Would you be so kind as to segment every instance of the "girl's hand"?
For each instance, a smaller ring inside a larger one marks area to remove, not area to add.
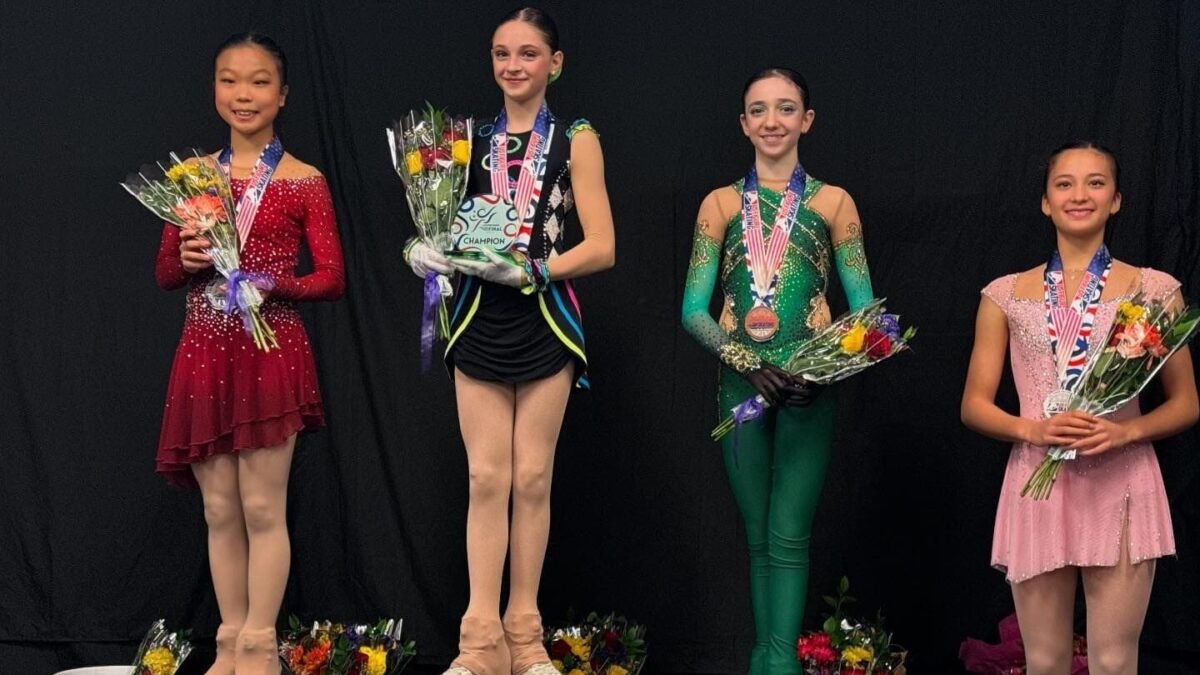
[[[783,402],[786,407],[806,407],[811,404],[816,397],[825,386],[814,382],[809,381],[800,376],[791,376],[790,383],[784,390],[785,398]]]
[[[195,230],[190,228],[183,228],[180,232],[180,258],[183,269],[190,274],[194,274],[212,266],[211,257],[203,252],[211,247],[210,242]]]
[[[764,362],[761,367],[744,375],[745,379],[750,382],[757,392],[770,405],[774,407],[779,405],[789,396],[792,379],[790,374],[768,363]]]
[[[1031,423],[1027,441],[1034,445],[1045,447],[1056,446],[1067,448],[1078,448],[1079,441],[1094,432],[1092,420],[1097,419],[1092,416],[1078,411],[1070,411]]]
[[[1132,441],[1129,431],[1122,423],[1103,418],[1089,415],[1093,431],[1074,443],[1073,447],[1078,450],[1078,454],[1082,456],[1094,456],[1128,444]]]

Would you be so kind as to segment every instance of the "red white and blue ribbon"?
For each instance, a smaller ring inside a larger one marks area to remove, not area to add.
[[[506,197],[516,207],[520,225],[513,249],[523,252],[527,250],[532,233],[546,172],[555,123],[547,105],[543,103],[537,114],[524,157],[515,189],[511,189],[508,172],[507,139],[507,114],[503,108],[496,118],[489,151],[490,173],[492,193]]]
[[[244,191],[235,208],[235,223],[238,234],[239,250],[243,249],[248,238],[262,197],[270,181],[284,154],[284,150],[278,137],[273,137],[263,150],[247,180]],[[219,155],[219,162],[228,177],[230,174],[230,164],[232,156],[231,146],[226,146]]]
[[[746,264],[751,277],[751,290],[756,306],[762,305],[773,309],[775,292],[778,284],[780,269],[806,186],[806,172],[798,162],[789,180],[787,190],[777,211],[769,241],[764,240],[758,192],[758,181],[756,167],[751,167],[744,181],[742,199],[742,241]]]
[[[1065,304],[1066,296],[1062,260],[1058,250],[1054,251],[1046,266],[1044,276],[1044,288],[1047,325],[1060,388],[1072,392],[1087,362],[1090,337],[1103,290],[1111,270],[1112,258],[1106,247],[1102,244],[1093,257],[1088,267],[1087,272],[1070,304]]]

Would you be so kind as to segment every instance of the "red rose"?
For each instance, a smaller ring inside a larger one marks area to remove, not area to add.
[[[870,328],[866,333],[865,338],[866,351],[870,359],[879,359],[887,356],[891,351],[892,346],[891,339],[884,333],[874,328]]]
[[[429,170],[435,166],[435,152],[433,147],[429,146],[421,146],[419,151],[424,169]]]
[[[1108,346],[1111,347],[1116,347],[1120,342],[1124,332],[1123,326],[1117,329],[1113,334],[1112,338]]]
[[[550,649],[550,654],[553,659],[560,660],[568,654],[570,653],[570,645],[561,639],[552,643]]]
[[[620,636],[616,631],[609,629],[604,635],[604,640],[607,647],[611,649],[614,649],[620,645]]]

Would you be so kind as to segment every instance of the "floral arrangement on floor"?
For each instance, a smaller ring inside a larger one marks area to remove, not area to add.
[[[1024,648],[1017,618],[1015,612],[999,622],[1000,643],[992,645],[974,638],[967,638],[960,646],[959,657],[966,672],[978,675],[1022,675],[1026,672]],[[1070,675],[1087,675],[1088,669],[1086,638],[1076,633],[1073,643],[1073,651],[1070,669]]]
[[[382,619],[375,624],[349,624],[326,622],[314,622],[309,628],[294,616],[289,618],[289,629],[283,634],[280,646],[281,661],[286,672],[292,675],[397,675],[402,672],[416,653],[415,642],[401,640],[403,620]]]
[[[168,632],[165,627],[165,619],[160,619],[153,623],[140,645],[136,656],[130,668],[130,675],[174,675],[193,649],[188,639],[188,631]]]
[[[885,629],[883,616],[879,613],[873,622],[853,620],[846,615],[847,610],[856,600],[848,594],[849,578],[843,577],[839,584],[837,597],[826,596],[824,600],[834,611],[825,621],[820,631],[811,632],[798,638],[797,654],[806,675],[905,675],[907,652],[904,648],[892,642],[892,634]]]
[[[638,675],[646,660],[645,627],[611,613],[603,617],[593,611],[583,622],[547,630],[544,639],[546,648],[556,669],[565,675]]]

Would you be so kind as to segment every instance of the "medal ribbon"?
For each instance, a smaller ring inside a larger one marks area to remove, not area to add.
[[[540,198],[547,167],[554,126],[551,114],[544,101],[538,112],[521,166],[515,191],[509,188],[507,145],[507,114],[503,109],[496,118],[489,151],[491,184],[493,193],[502,196],[515,205],[520,225],[513,248],[520,251],[527,251],[536,217],[536,208]]]
[[[248,179],[244,191],[235,208],[235,222],[239,240],[239,251],[244,248],[252,227],[262,196],[284,154],[284,150],[278,137],[273,137],[260,155]],[[219,155],[219,162],[226,175],[230,176],[230,164],[233,150],[227,145]]]
[[[1066,296],[1062,258],[1056,249],[1045,267],[1044,282],[1045,303],[1047,314],[1047,326],[1051,344],[1051,353],[1055,359],[1060,387],[1072,392],[1087,361],[1089,342],[1103,290],[1111,270],[1112,257],[1103,243],[1094,255],[1072,302],[1064,306]]]
[[[747,267],[751,277],[755,306],[765,306],[773,309],[774,297],[779,278],[779,272],[806,186],[806,172],[798,162],[788,183],[787,190],[777,211],[769,242],[764,241],[758,191],[758,181],[756,167],[751,167],[744,181],[742,216],[743,246]]]

